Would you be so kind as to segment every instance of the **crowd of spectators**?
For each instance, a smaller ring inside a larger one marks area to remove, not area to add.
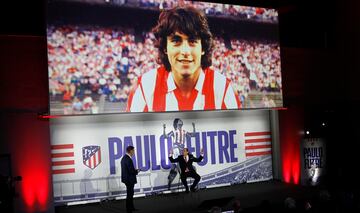
[[[235,199],[231,204],[230,210],[229,207],[222,208],[218,206],[214,206],[207,212],[212,213],[260,213],[269,212],[292,213],[341,213],[345,212],[348,213],[352,213],[359,212],[360,208],[358,197],[355,192],[349,191],[343,191],[339,193],[332,193],[326,189],[322,189],[308,195],[304,195],[296,197],[288,196],[284,199],[282,203],[276,202],[271,202],[268,200],[264,200],[260,202],[257,206],[251,207],[243,207],[242,203],[239,199]]]
[[[236,91],[239,95],[244,107],[245,98],[247,100],[250,91],[258,91],[266,93],[273,92],[280,92],[282,88],[280,65],[280,51],[279,44],[263,41],[261,42],[235,39],[231,39],[230,47],[226,46],[226,43],[223,39],[219,38],[215,40],[215,47],[213,55],[213,68],[225,75],[232,80],[233,86]],[[262,99],[262,106],[255,106],[258,107],[275,107],[276,105],[273,100],[264,95]]]
[[[140,35],[136,35],[133,29],[113,28],[104,28],[65,26],[63,27],[48,27],[48,53],[49,87],[53,100],[63,102],[64,106],[74,111],[89,110],[97,110],[96,102],[102,94],[106,96],[106,101],[115,102],[126,102],[130,91],[135,84],[138,77],[147,71],[158,67],[157,60],[157,51],[153,34],[145,31]],[[222,73],[231,79],[234,87],[243,103],[251,91],[257,91],[264,94],[271,92],[281,92],[280,53],[278,43],[274,42],[241,40],[242,39],[232,39],[225,41],[221,38],[215,38],[215,48],[213,52],[213,69]],[[264,107],[276,104],[265,96],[263,101]]]
[[[139,6],[142,7],[158,9],[167,9],[172,8],[175,6],[190,5],[198,9],[200,9],[206,14],[212,16],[227,16],[238,17],[244,19],[248,19],[257,21],[268,22],[278,22],[278,12],[274,9],[270,9],[260,8],[245,6],[225,4],[218,4],[214,3],[204,2],[177,0],[140,0]]]
[[[115,6],[128,7],[138,7],[155,10],[160,10],[172,8],[178,6],[190,5],[194,7],[203,11],[206,15],[215,16],[221,17],[222,16],[238,18],[248,20],[250,20],[271,23],[278,23],[278,12],[274,9],[264,8],[245,6],[225,4],[212,3],[208,2],[188,1],[182,0],[135,0],[128,1],[130,0],[62,0],[65,1],[76,1],[84,3],[97,4],[110,4]]]

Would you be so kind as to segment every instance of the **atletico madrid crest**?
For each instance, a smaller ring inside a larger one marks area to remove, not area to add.
[[[87,146],[82,148],[83,160],[83,164],[93,170],[94,169],[101,163],[101,150],[100,146],[97,146],[93,145],[91,146]]]

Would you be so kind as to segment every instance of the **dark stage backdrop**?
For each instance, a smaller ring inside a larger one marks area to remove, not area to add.
[[[15,210],[18,212],[53,212],[52,183],[50,169],[51,168],[50,159],[49,121],[38,119],[38,113],[48,112],[48,89],[47,74],[46,41],[45,37],[19,36],[0,36],[0,60],[1,79],[0,90],[2,91],[1,112],[1,136],[0,153],[11,153],[13,176],[21,175],[24,179],[16,188],[19,193],[19,197],[15,201]],[[290,105],[287,110],[279,112],[280,126],[280,135],[286,134],[280,138],[282,154],[282,175],[284,181],[297,183],[299,179],[299,173],[297,168],[300,168],[300,162],[296,155],[284,154],[287,153],[296,153],[294,142],[298,136],[299,131],[302,127],[301,123],[295,126],[296,119],[300,119],[303,115],[302,107],[296,108]],[[282,50],[287,54],[300,56],[304,59],[304,54],[299,54],[297,50],[289,49]],[[293,63],[286,64],[285,70],[296,70],[299,64]],[[296,93],[290,91],[284,94],[296,95]],[[302,89],[301,84],[297,84],[296,89]],[[286,72],[284,79],[290,79]]]
[[[38,113],[47,112],[48,106],[46,47],[46,41],[45,37],[20,36],[0,36],[0,68],[1,78],[0,89],[1,93],[0,112],[0,131],[1,135],[0,150],[0,154],[10,154],[12,171],[12,176],[22,176],[23,180],[15,185],[18,195],[14,201],[15,212],[53,212],[51,175],[50,170],[51,163],[50,158],[49,127],[49,122],[46,120],[38,119]]]
[[[1,78],[0,91],[2,91],[2,99],[0,103],[1,115],[1,136],[0,153],[11,153],[13,175],[23,175],[23,182],[16,187],[20,195],[16,200],[16,210],[25,212],[52,211],[52,196],[50,166],[50,145],[48,131],[48,121],[38,120],[37,113],[48,112],[48,93],[46,39],[45,37],[21,36],[0,36],[0,64]],[[300,138],[299,131],[303,130],[303,106],[297,105],[294,99],[301,100],[304,96],[304,87],[303,80],[306,79],[308,83],[312,83],[310,76],[319,70],[319,61],[324,62],[329,57],[320,50],[312,50],[288,48],[282,48],[283,61],[282,65],[284,85],[284,99],[287,110],[279,111],[280,134],[282,167],[282,177],[285,182],[295,182],[299,180],[300,170],[300,156],[293,155],[285,153],[296,153],[297,144]],[[39,171],[46,171],[40,175],[45,179],[36,187],[32,187]],[[27,135],[23,134],[27,128],[31,128]],[[307,96],[310,101],[320,101]],[[45,194],[41,203],[40,194]],[[24,154],[29,152],[28,156],[26,159]],[[28,147],[37,147],[32,150]],[[309,65],[306,61],[312,61]],[[301,123],[295,125],[296,121]],[[317,58],[316,62],[312,58]]]

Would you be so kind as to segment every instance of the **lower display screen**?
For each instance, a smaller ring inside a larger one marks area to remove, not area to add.
[[[272,179],[271,137],[268,111],[227,111],[229,112],[177,113],[168,114],[128,115],[130,114],[68,117],[51,120],[51,132],[53,185],[55,204],[61,204],[76,201],[122,196],[126,196],[126,187],[121,181],[121,169],[120,162],[125,153],[126,147],[130,145],[135,146],[135,153],[133,160],[135,167],[140,169],[135,188],[135,195],[143,195],[162,192],[168,190],[175,192],[184,188],[179,178],[178,165],[170,162],[168,157],[171,151],[174,157],[181,155],[185,147],[196,157],[200,156],[201,150],[203,150],[203,159],[198,163],[193,164],[195,170],[201,177],[198,187],[221,186],[228,184],[233,184],[262,181]]]

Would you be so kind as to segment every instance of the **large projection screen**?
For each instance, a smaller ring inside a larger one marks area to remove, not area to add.
[[[47,14],[47,37],[50,114],[57,115],[92,114],[136,112],[186,111],[269,108],[283,107],[282,92],[280,50],[278,31],[278,12],[273,9],[193,1],[134,0],[130,1],[120,0],[114,1],[92,0],[49,0]]]
[[[75,116],[68,116],[51,120],[51,146],[54,200],[56,205],[60,205],[72,202],[110,198],[124,198],[126,194],[126,187],[121,181],[121,169],[120,162],[127,146],[132,144],[135,148],[135,155],[133,159],[136,168],[141,169],[135,187],[135,196],[151,195],[168,192],[180,192],[184,190],[178,173],[168,189],[168,178],[171,173],[171,168],[177,164],[170,164],[168,157],[171,149],[175,153],[181,153],[181,146],[175,143],[173,138],[165,136],[175,131],[174,124],[175,119],[181,119],[183,123],[182,130],[192,134],[187,136],[184,144],[194,156],[198,157],[202,148],[204,152],[204,159],[199,163],[193,164],[201,179],[198,186],[202,188],[217,187],[235,184],[248,183],[269,180],[273,178],[272,165],[272,138],[269,119],[269,110],[248,110],[244,111],[188,112],[160,113]],[[189,185],[194,180],[188,178]]]

